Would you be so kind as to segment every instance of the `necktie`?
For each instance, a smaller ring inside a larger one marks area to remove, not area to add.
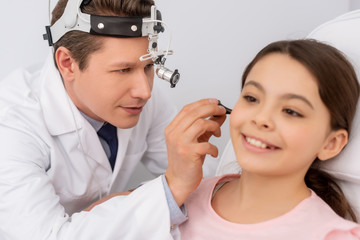
[[[106,141],[109,146],[110,150],[110,156],[109,161],[112,169],[113,171],[115,163],[118,147],[117,131],[116,127],[110,124],[111,123],[106,123],[100,128],[101,129],[97,132],[100,137]]]

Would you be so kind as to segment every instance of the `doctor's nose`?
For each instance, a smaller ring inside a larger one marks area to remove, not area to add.
[[[131,80],[133,81],[132,86],[130,91],[130,95],[134,98],[137,98],[146,100],[150,98],[151,97],[152,83],[153,80],[149,78],[146,74],[138,74]]]

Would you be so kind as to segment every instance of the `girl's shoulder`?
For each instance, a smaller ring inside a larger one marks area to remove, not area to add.
[[[221,176],[217,176],[208,178],[204,178],[200,184],[199,188],[198,189],[203,192],[204,191],[210,192],[214,191],[212,190],[217,191],[217,187],[221,186],[226,183],[236,179],[240,178],[240,174],[228,174]]]
[[[319,230],[321,237],[318,239],[331,240],[360,240],[360,224],[351,221],[343,218],[338,215],[333,211],[329,205],[328,205],[319,197],[313,192],[311,197],[313,201],[315,207],[317,208],[317,212],[315,211],[313,212],[314,216],[319,222],[319,226],[323,226]]]
[[[204,178],[201,183],[200,186],[205,185],[209,185],[214,187],[219,184],[221,184],[225,182],[227,182],[240,178],[241,175],[239,174],[226,174],[226,175],[210,177],[211,178]]]
[[[221,187],[224,183],[240,178],[240,174],[226,174],[228,175],[218,176],[203,179],[200,184],[197,188],[190,196],[187,200],[186,199],[185,205],[189,206],[190,204],[194,204],[197,202],[202,201],[206,201],[210,200],[214,192],[216,192],[219,186]]]
[[[324,240],[360,240],[360,225],[353,222],[348,221],[344,220],[344,223],[336,226],[329,230],[325,235]]]

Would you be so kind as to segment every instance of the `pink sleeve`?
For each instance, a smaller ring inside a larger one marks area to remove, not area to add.
[[[360,226],[357,226],[357,227],[347,230],[333,230],[327,234],[324,240],[360,240]]]

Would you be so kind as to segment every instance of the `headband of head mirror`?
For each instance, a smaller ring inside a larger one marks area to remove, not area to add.
[[[172,55],[172,50],[167,49],[166,51],[160,50],[157,47],[158,32],[164,32],[164,28],[162,25],[161,13],[157,10],[155,5],[151,6],[150,17],[130,17],[108,16],[89,15],[81,12],[82,8],[91,2],[91,0],[68,0],[68,1],[63,14],[52,26],[46,26],[46,34],[43,35],[44,40],[48,40],[49,46],[53,46],[60,38],[68,32],[75,30],[86,32],[91,34],[126,38],[147,36],[149,40],[148,53],[140,57],[141,61],[152,59],[158,66],[156,72],[159,78],[169,82],[172,88],[179,82],[180,74],[177,69],[173,71],[163,66],[167,55]]]
[[[148,18],[138,17],[129,17],[107,16],[90,15],[81,12],[81,8],[91,2],[91,0],[77,1],[79,0],[69,0],[65,8],[63,15],[51,26],[46,26],[46,32],[43,36],[45,40],[48,40],[49,46],[53,46],[63,35],[72,30],[77,30],[96,35],[101,35],[126,38],[131,37],[139,37],[151,35],[156,35],[159,33],[164,31],[164,27],[160,23],[155,21],[162,21],[160,11],[156,10],[154,4],[151,9],[151,14]]]

